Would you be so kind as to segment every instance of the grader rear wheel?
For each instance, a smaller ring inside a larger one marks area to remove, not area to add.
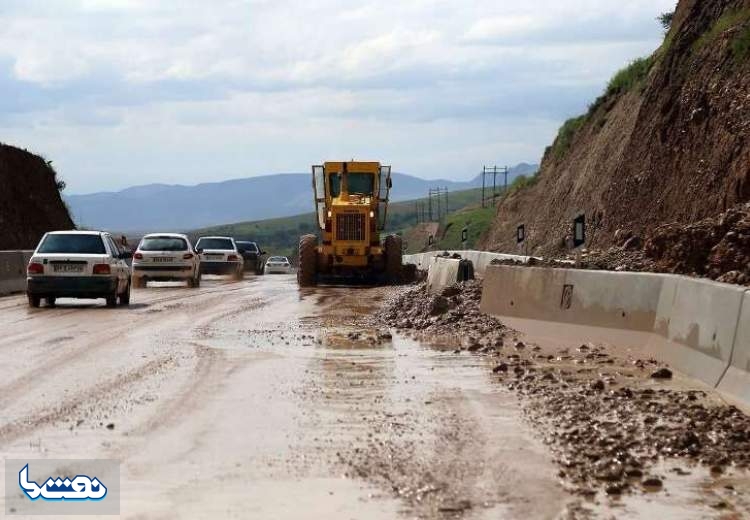
[[[399,282],[401,278],[403,246],[402,238],[397,235],[388,235],[385,240],[385,250],[386,276],[389,283],[395,283]]]
[[[300,287],[310,287],[316,285],[317,271],[317,237],[314,235],[305,235],[301,237],[299,244],[299,264],[297,272],[298,283]]]

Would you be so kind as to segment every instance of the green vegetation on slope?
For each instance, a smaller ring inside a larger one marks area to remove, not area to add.
[[[743,9],[730,10],[720,17],[709,30],[696,40],[692,47],[695,52],[699,51],[716,40],[728,30],[741,25],[750,24],[750,8],[741,8]],[[733,38],[731,48],[734,59],[740,61],[746,58],[750,52],[750,26],[745,26]]]
[[[636,59],[626,67],[618,71],[609,82],[604,93],[591,104],[587,113],[583,115],[569,119],[562,125],[552,146],[552,153],[556,159],[562,159],[568,152],[577,133],[603,105],[613,98],[641,87],[656,61],[656,56],[652,56]]]
[[[468,208],[447,215],[443,223],[441,235],[437,241],[435,250],[459,250],[463,248],[461,237],[463,228],[467,227],[467,242],[465,246],[468,249],[474,249],[485,232],[491,225],[496,214],[496,207],[490,207],[484,208],[478,207]]]
[[[578,131],[587,120],[587,115],[582,115],[567,120],[561,127],[555,140],[552,146],[552,152],[557,159],[560,159],[565,156],[571,145],[574,137]]]

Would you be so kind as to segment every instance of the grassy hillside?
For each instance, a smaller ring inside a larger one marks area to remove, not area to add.
[[[464,209],[448,215],[443,223],[441,231],[436,245],[436,249],[452,250],[459,250],[463,248],[461,238],[463,228],[467,227],[467,238],[466,249],[474,249],[484,233],[489,228],[496,214],[496,209],[493,207],[482,208],[478,207]]]
[[[196,230],[188,234],[194,239],[200,236],[211,235],[221,235],[232,236],[240,240],[251,240],[258,241],[263,249],[272,254],[295,256],[299,238],[302,234],[317,233],[313,212],[305,214],[289,217],[239,223],[217,226]],[[426,204],[427,198],[394,203],[389,205],[387,229],[387,233],[402,233],[416,224],[415,213],[415,205],[417,201]],[[448,198],[449,211],[453,212],[479,203],[481,196],[481,188],[449,193]]]

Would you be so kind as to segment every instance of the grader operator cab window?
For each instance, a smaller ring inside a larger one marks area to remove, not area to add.
[[[341,173],[336,173],[329,176],[329,193],[332,198],[339,197],[341,192]]]
[[[355,195],[373,196],[374,188],[374,176],[370,173],[348,172],[344,174],[340,173],[334,173],[329,176],[329,190],[330,196],[334,198],[340,196],[342,187],[343,175],[347,176],[348,193]]]
[[[368,196],[373,196],[374,180],[372,173],[360,173],[348,172],[348,190],[350,194],[354,194]]]

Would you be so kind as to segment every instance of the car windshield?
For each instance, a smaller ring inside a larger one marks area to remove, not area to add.
[[[237,242],[237,246],[238,248],[241,252],[256,253],[258,252],[258,248],[256,244],[252,242]]]
[[[348,172],[348,193],[372,196],[373,192],[373,175],[370,173],[364,173]]]
[[[56,253],[65,254],[106,254],[104,243],[100,235],[74,234],[50,234],[45,237],[38,250],[39,253],[48,253],[52,254]]]
[[[221,250],[235,250],[232,240],[225,238],[201,238],[196,245],[196,249]]]
[[[142,251],[186,251],[188,248],[187,240],[177,237],[145,237],[138,248]]]
[[[287,258],[283,257],[272,257],[267,261],[272,262],[288,262]]]

